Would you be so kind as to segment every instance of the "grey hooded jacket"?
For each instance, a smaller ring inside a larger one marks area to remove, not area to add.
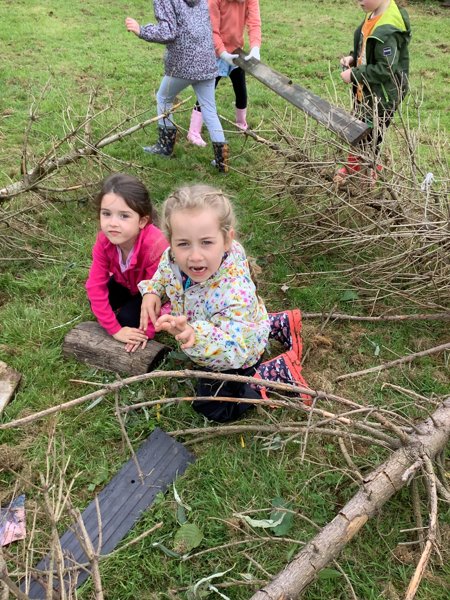
[[[149,24],[141,26],[139,37],[146,41],[166,44],[165,65],[165,74],[169,76],[198,81],[215,78],[217,74],[216,61],[207,0],[153,0],[155,16],[158,24]]]

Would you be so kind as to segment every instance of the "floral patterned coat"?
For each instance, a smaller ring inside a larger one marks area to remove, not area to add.
[[[267,344],[270,326],[266,309],[261,299],[257,296],[255,285],[251,278],[248,261],[244,249],[238,242],[234,241],[230,251],[223,261],[217,272],[204,282],[195,284],[184,291],[181,271],[171,257],[170,248],[163,253],[158,269],[151,280],[141,281],[138,286],[142,294],[151,293],[158,295],[161,299],[168,298],[172,307],[172,314],[177,316],[185,315],[196,333],[194,346],[183,351],[198,365],[218,372],[252,366],[259,360]]]

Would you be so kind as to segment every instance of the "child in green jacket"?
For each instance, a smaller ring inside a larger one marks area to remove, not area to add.
[[[409,60],[409,44],[411,36],[409,17],[405,9],[399,8],[394,0],[358,0],[361,7],[367,14],[363,22],[355,31],[353,52],[341,59],[342,72],[341,77],[344,82],[353,86],[356,116],[368,124],[371,128],[369,134],[349,155],[346,164],[338,170],[334,180],[340,185],[348,176],[360,171],[363,166],[367,164],[368,157],[373,156],[371,175],[373,183],[381,166],[375,166],[384,134],[408,88]]]

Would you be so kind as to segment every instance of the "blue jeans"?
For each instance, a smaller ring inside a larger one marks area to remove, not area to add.
[[[192,86],[202,110],[203,119],[209,133],[212,142],[225,143],[225,138],[222,126],[218,117],[215,101],[215,78],[201,81],[184,79],[168,76],[164,76],[157,94],[157,106],[158,114],[164,113],[172,107],[175,97],[184,89],[190,85]],[[170,128],[176,128],[171,120],[167,118],[158,120],[159,126]]]

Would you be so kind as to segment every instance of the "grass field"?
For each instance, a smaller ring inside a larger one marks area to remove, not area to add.
[[[173,551],[180,516],[172,489],[145,513],[127,539],[132,538],[161,521],[162,529],[102,564],[101,573],[108,600],[187,598],[186,590],[202,578],[228,571],[210,583],[231,585],[218,589],[232,599],[245,599],[280,569],[315,533],[333,517],[358,488],[334,438],[309,437],[307,443],[299,436],[284,446],[270,436],[247,434],[210,439],[191,446],[197,460],[175,484],[183,502],[192,507],[186,517],[204,533],[201,544],[186,561],[166,554],[155,542]],[[94,140],[116,124],[154,116],[154,98],[162,73],[162,47],[145,43],[125,31],[124,18],[129,15],[144,23],[153,19],[149,0],[126,2],[4,0],[0,5],[0,87],[0,188],[19,179],[25,134],[31,165],[86,114],[90,90],[96,89],[95,109],[109,107],[93,124]],[[72,379],[108,383],[116,376],[62,358],[62,338],[76,322],[92,319],[84,289],[97,222],[89,201],[106,169],[94,157],[61,170],[40,196],[30,192],[0,206],[0,359],[23,374],[19,391],[2,418],[5,422],[91,392],[96,387],[74,383]],[[274,198],[264,176],[274,160],[269,152],[225,125],[231,148],[232,172],[223,178],[210,167],[211,150],[191,147],[181,134],[174,160],[163,161],[143,155],[141,147],[156,137],[154,125],[106,148],[108,169],[134,172],[146,182],[157,206],[174,187],[186,182],[200,181],[223,187],[235,199],[241,241],[262,267],[261,292],[270,311],[297,306],[306,311],[363,312],[362,306],[326,275],[291,280],[294,273],[313,270],[307,258],[283,253],[287,240],[303,234],[295,223],[295,204],[289,196]],[[393,383],[430,398],[449,393],[448,353],[426,358],[405,367],[336,385],[336,376],[448,341],[448,327],[436,321],[395,324],[329,323],[322,331],[320,321],[305,321],[304,340],[308,355],[303,372],[311,386],[343,395],[362,403],[383,406],[417,420],[425,419],[429,410],[382,383]],[[129,457],[114,411],[112,395],[87,411],[85,405],[15,430],[0,431],[0,503],[5,504],[15,492],[27,493],[28,526],[37,511],[36,559],[45,548],[48,530],[35,487],[45,469],[49,438],[54,430],[60,464],[70,456],[67,478],[76,477],[72,492],[74,504],[82,510]],[[340,84],[339,57],[348,51],[362,13],[352,0],[260,0],[263,23],[262,61],[320,95],[349,107],[348,91]],[[338,561],[359,600],[402,598],[420,554],[416,545],[400,545],[416,539],[414,532],[401,532],[415,527],[409,487],[399,492],[345,549]],[[450,13],[433,0],[408,2],[414,36],[411,48],[411,129],[419,131],[425,167],[427,152],[433,153],[437,134],[448,164]],[[130,414],[125,424],[132,443],[137,447],[157,425],[166,431],[206,425],[186,404]],[[249,122],[262,136],[276,139],[275,124],[285,114],[286,104],[255,80],[249,80]],[[446,505],[440,502],[442,564],[435,556],[416,597],[421,600],[448,599],[450,520]],[[281,498],[295,513],[286,541],[263,529],[252,528],[235,514],[269,519],[274,498]],[[331,564],[303,595],[309,600],[353,598],[346,578]],[[188,382],[165,381],[132,385],[120,392],[121,403],[177,396],[191,389]],[[353,460],[362,473],[369,472],[389,454],[382,448],[357,446],[352,449]],[[233,119],[233,94],[229,82],[222,81],[216,93],[220,115]],[[261,411],[244,423],[278,423],[298,418],[287,411]],[[21,541],[7,549],[11,573],[24,557],[25,547]],[[188,129],[191,101],[175,118],[181,129]],[[188,365],[175,351],[162,367],[169,369]],[[90,581],[80,590],[79,599],[95,598]],[[58,188],[86,183],[80,190],[63,194]],[[325,256],[320,262],[324,271],[333,269],[333,259]],[[37,114],[27,135],[28,114],[34,105]],[[292,121],[301,133],[306,121],[293,114]],[[424,495],[421,508],[425,522],[429,516]]]

